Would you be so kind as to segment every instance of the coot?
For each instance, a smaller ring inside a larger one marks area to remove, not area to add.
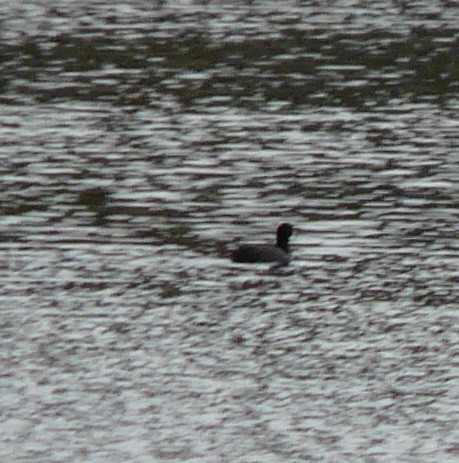
[[[286,222],[278,226],[277,231],[276,245],[262,244],[250,244],[242,245],[231,254],[232,261],[238,263],[257,263],[274,262],[283,265],[287,265],[291,259],[288,242],[293,230],[292,226]]]

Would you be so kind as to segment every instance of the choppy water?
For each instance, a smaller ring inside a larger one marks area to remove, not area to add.
[[[0,461],[5,462],[331,462],[455,462],[459,459],[458,288],[459,279],[458,16],[455,2],[436,1],[220,2],[135,2],[1,2],[0,7],[0,334]],[[272,241],[277,223],[289,220],[295,227],[292,265],[282,270],[232,264],[226,257],[238,239]]]

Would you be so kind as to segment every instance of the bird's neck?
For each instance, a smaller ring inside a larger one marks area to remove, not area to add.
[[[288,239],[278,237],[276,241],[277,246],[286,252],[289,252],[289,248]]]

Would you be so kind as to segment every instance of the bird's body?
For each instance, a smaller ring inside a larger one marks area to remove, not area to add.
[[[264,244],[246,244],[242,245],[232,253],[231,258],[235,263],[277,263],[280,265],[287,265],[291,259],[288,242],[293,230],[290,224],[284,223],[278,227],[277,232],[276,245]]]

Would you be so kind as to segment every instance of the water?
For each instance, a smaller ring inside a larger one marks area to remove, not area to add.
[[[0,158],[0,276],[1,346],[0,457],[7,462],[197,461],[202,462],[455,462],[458,458],[458,355],[459,205],[457,10],[452,2],[242,2],[136,2],[3,2],[0,6]],[[232,264],[227,257],[239,238],[249,241],[272,241],[278,222],[293,223],[293,263],[285,269]]]

